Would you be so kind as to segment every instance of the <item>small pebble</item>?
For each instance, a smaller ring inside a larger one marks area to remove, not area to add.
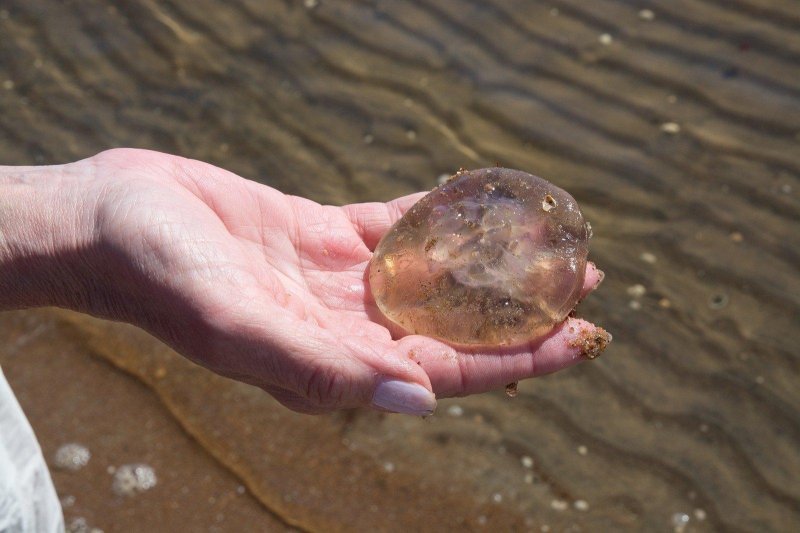
[[[54,466],[60,469],[76,471],[86,466],[91,458],[91,454],[87,447],[74,443],[70,443],[62,446],[56,451],[54,458]]]
[[[505,389],[505,393],[507,396],[512,398],[517,396],[518,394],[518,382],[513,382],[506,385]]]
[[[743,241],[743,235],[739,232],[732,232],[729,236],[730,240],[734,242],[738,243]]]
[[[656,263],[657,259],[655,255],[649,252],[644,252],[640,255],[640,259],[644,262],[649,263],[647,264],[652,264]]]
[[[304,0],[304,6],[308,9],[313,9],[317,7],[319,3],[318,0]]]
[[[374,140],[374,136],[370,134],[365,134],[363,138],[363,142],[366,144],[371,144]]]
[[[613,37],[609,34],[607,33],[606,33],[599,35],[598,40],[601,44],[606,46],[611,45],[613,41]]]
[[[495,493],[492,498],[495,503],[499,503],[502,502],[503,497],[502,496],[500,493]]]
[[[417,137],[417,133],[413,130],[407,130],[406,132],[406,136],[410,141],[414,141]]]
[[[632,300],[630,301],[629,302],[629,306],[631,310],[637,311],[641,309],[642,308],[642,304],[637,300]]]
[[[629,286],[626,290],[627,294],[632,297],[637,298],[643,297],[646,292],[646,289],[644,285],[640,284],[634,284],[636,285]]]
[[[528,456],[522,456],[520,460],[521,460],[521,463],[524,467],[529,469],[533,467],[534,462],[532,458]]]
[[[780,188],[782,192],[786,194],[790,194],[792,191],[792,186],[789,184],[782,184]]]
[[[3,88],[7,90],[13,90],[13,89],[15,85],[13,81],[11,80],[5,80],[2,85],[3,85]]]
[[[383,466],[385,471],[388,473],[390,473],[394,472],[395,468],[395,465],[391,462],[385,462]]]
[[[723,309],[728,305],[729,301],[729,297],[724,293],[720,293],[712,296],[709,300],[708,306],[712,309],[717,310]]]
[[[584,500],[576,500],[573,504],[575,509],[581,511],[588,511],[589,507],[588,503]]]
[[[554,17],[559,15],[559,10],[556,8],[551,8],[549,12],[550,16],[552,16]]]
[[[699,521],[704,521],[706,518],[706,513],[703,509],[699,508],[698,508],[694,510],[694,517]]]
[[[534,477],[533,474],[530,473],[526,473],[524,477],[524,482],[527,484],[532,484],[533,482]]]
[[[670,134],[675,134],[679,133],[681,129],[679,124],[672,122],[667,122],[660,125],[660,131]]]
[[[447,410],[447,414],[454,417],[459,417],[463,415],[464,411],[462,407],[458,405],[450,405]]]
[[[577,451],[579,455],[586,456],[588,453],[588,449],[586,446],[580,445],[582,446],[578,446]]]
[[[667,298],[661,298],[658,303],[661,308],[667,309],[671,307],[671,301]]]
[[[638,14],[639,18],[643,20],[650,21],[654,20],[655,16],[654,12],[652,10],[648,9],[641,9]]]
[[[673,94],[669,94],[666,99],[668,103],[673,104],[677,102],[677,96]]]
[[[566,510],[569,506],[567,502],[563,500],[559,500],[555,499],[551,501],[551,508],[557,511],[562,511]]]
[[[764,384],[765,380],[765,379],[763,376],[759,375],[760,376],[756,376],[755,380],[757,384],[762,385],[760,384]]]
[[[246,490],[246,487],[243,485],[238,485],[236,488],[236,490],[237,494],[241,495],[245,494]]]

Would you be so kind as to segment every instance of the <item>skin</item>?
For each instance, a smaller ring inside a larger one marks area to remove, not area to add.
[[[385,203],[366,203],[335,207],[292,196],[201,162],[145,150],[114,149],[75,163],[46,167],[0,167],[0,310],[53,305],[140,326],[191,360],[225,376],[261,387],[290,409],[311,414],[372,404],[374,390],[382,380],[394,379],[417,384],[441,397],[468,395],[504,387],[508,383],[559,370],[583,360],[579,348],[570,345],[580,334],[595,331],[595,326],[577,318],[570,318],[545,337],[515,348],[462,350],[423,336],[394,334],[376,309],[364,276],[372,251],[383,234],[424,192]],[[600,283],[603,274],[591,264],[587,267],[584,297]]]

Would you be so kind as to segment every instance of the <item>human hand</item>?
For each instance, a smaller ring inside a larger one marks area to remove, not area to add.
[[[290,409],[310,413],[367,405],[386,410],[422,415],[431,414],[439,397],[471,394],[501,387],[508,383],[551,372],[578,362],[604,340],[603,331],[580,319],[569,318],[546,337],[520,347],[463,351],[436,340],[412,334],[395,340],[380,317],[364,276],[372,252],[380,237],[422,194],[408,196],[389,203],[356,204],[342,207],[323,206],[306,199],[287,195],[204,163],[144,150],[121,149],[104,152],[92,158],[60,167],[60,176],[71,184],[53,196],[70,211],[67,236],[58,236],[45,254],[64,263],[57,275],[37,284],[53,294],[26,303],[35,305],[55,304],[140,326],[192,360],[220,374],[261,387]],[[598,285],[603,275],[591,264],[587,267],[584,296]],[[60,219],[52,217],[49,226],[56,229]]]

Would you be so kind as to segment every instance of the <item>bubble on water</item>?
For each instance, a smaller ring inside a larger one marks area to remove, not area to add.
[[[76,443],[69,443],[60,447],[55,453],[53,461],[56,468],[67,470],[76,471],[87,465],[91,457],[91,453],[86,447]]]
[[[65,529],[66,533],[104,533],[102,529],[94,527],[90,527],[87,521],[84,517],[76,517],[66,524],[66,528]]]
[[[76,500],[75,496],[70,495],[66,495],[60,499],[60,501],[62,508],[67,508],[71,507],[75,504]]]
[[[112,488],[117,495],[130,496],[149,490],[157,485],[157,478],[153,468],[144,464],[128,464],[118,467],[114,474],[113,484]]]

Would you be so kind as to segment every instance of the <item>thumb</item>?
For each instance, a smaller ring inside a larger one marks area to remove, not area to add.
[[[349,360],[346,366],[350,378],[346,380],[350,385],[349,398],[342,398],[342,403],[356,405],[367,405],[379,410],[418,416],[430,416],[434,411],[437,403],[428,375],[413,359],[413,353],[406,353],[396,341],[376,342],[370,338],[345,338],[343,347],[348,355],[344,360]]]
[[[293,402],[284,404],[295,410],[306,412],[326,412],[344,408],[371,407],[379,410],[418,416],[430,416],[436,408],[436,400],[428,375],[407,351],[403,351],[398,342],[365,336],[343,335],[339,336],[302,324],[302,332],[294,331],[284,349],[276,352],[268,381],[292,394]]]

